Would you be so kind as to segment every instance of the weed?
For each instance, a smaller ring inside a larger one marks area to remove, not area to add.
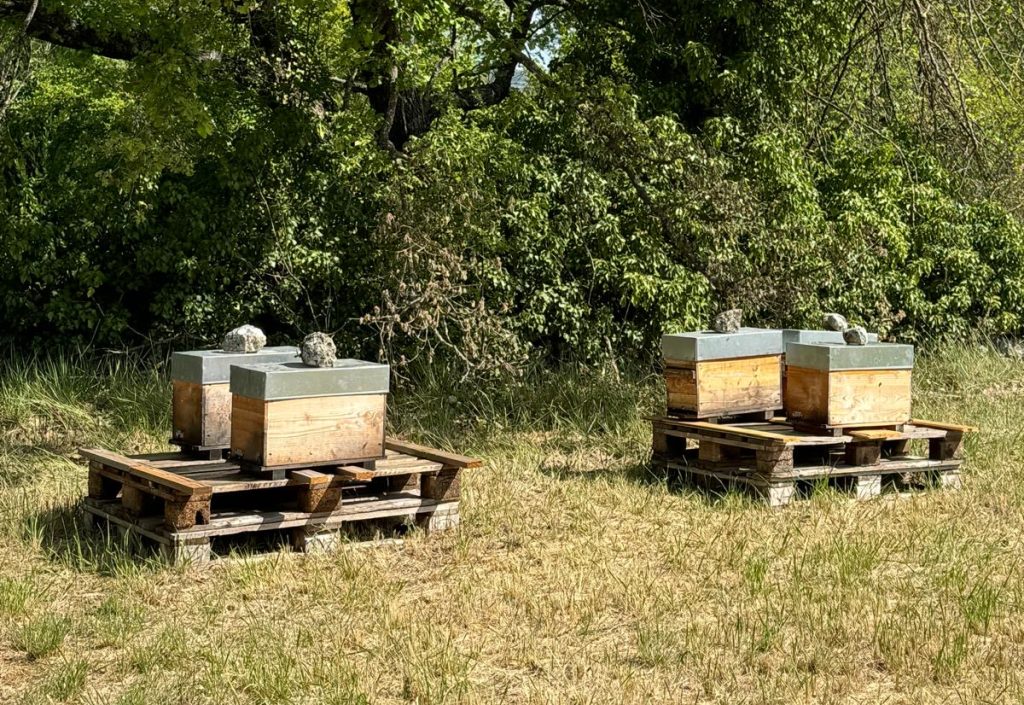
[[[60,649],[71,628],[71,620],[64,616],[51,614],[44,615],[27,621],[20,626],[14,633],[13,642],[15,648],[26,653],[29,659],[39,659],[52,654]]]

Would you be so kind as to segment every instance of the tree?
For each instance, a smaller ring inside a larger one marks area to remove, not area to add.
[[[244,2],[110,3],[81,4],[51,0],[0,0],[0,17],[22,24],[26,35],[38,41],[116,60],[174,64],[176,71],[227,73],[242,90],[253,92],[270,106],[297,103],[334,111],[346,104],[350,94],[363,95],[379,118],[379,145],[390,150],[400,150],[411,137],[424,134],[446,107],[469,111],[496,105],[509,96],[518,70],[526,70],[542,81],[548,80],[545,70],[528,52],[565,6],[542,0],[509,0],[499,3],[402,2],[357,0],[341,6],[325,0]]]

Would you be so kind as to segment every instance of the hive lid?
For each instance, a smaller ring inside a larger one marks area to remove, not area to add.
[[[912,369],[914,362],[914,346],[906,344],[882,343],[875,342],[863,346],[842,344],[816,343],[791,343],[786,346],[786,367],[800,367],[827,371],[881,369]]]
[[[790,343],[826,343],[845,344],[842,332],[838,331],[806,329],[783,329],[782,334],[784,346]],[[873,343],[878,341],[878,333],[868,333],[868,340]]]
[[[782,354],[783,350],[782,332],[778,329],[742,328],[734,333],[719,333],[711,331],[689,332],[663,335],[661,343],[662,355],[665,360],[692,362],[720,359],[727,359]]]
[[[290,346],[279,346],[275,347],[265,347],[256,353],[228,352],[221,350],[199,350],[173,353],[171,359],[171,376],[173,380],[202,384],[228,383],[230,378],[230,366],[240,364],[282,363],[297,360],[299,353],[298,347]]]
[[[230,382],[231,393],[246,397],[270,401],[297,398],[388,393],[389,389],[389,365],[351,359],[336,360],[333,367],[310,367],[298,362],[246,365],[235,365],[231,367]]]

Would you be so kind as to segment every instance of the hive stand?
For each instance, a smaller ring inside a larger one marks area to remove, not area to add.
[[[820,435],[801,431],[781,422],[769,423],[716,424],[705,422],[688,422],[665,417],[652,419],[654,461],[658,465],[693,479],[712,480],[719,485],[742,485],[754,491],[772,506],[783,506],[796,497],[798,483],[844,480],[859,500],[879,495],[885,477],[953,488],[959,487],[963,434],[977,429],[969,426],[914,420],[901,430],[877,429],[851,430],[840,436]],[[907,455],[909,444],[916,439],[927,440],[929,447],[929,458],[920,458]],[[697,440],[699,449],[693,451],[685,447],[686,440]]]
[[[289,529],[293,548],[305,551],[325,550],[341,541],[336,531],[344,525],[378,519],[410,519],[427,531],[440,531],[458,526],[462,469],[480,467],[480,460],[389,438],[385,457],[364,463],[290,470],[285,478],[269,479],[249,477],[233,462],[190,459],[180,454],[153,454],[134,458],[99,449],[81,449],[80,454],[89,461],[89,494],[82,506],[89,515],[160,545],[172,561],[205,561],[211,557],[211,539],[245,533]]]

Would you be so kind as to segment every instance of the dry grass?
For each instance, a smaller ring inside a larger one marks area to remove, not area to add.
[[[85,469],[67,459],[70,439],[142,446],[158,442],[168,390],[161,379],[142,370],[102,370],[62,386],[11,364],[0,378],[0,592],[0,701],[102,703],[858,703],[1023,702],[1024,696],[1024,583],[1021,579],[1024,483],[1020,477],[1023,364],[974,349],[957,349],[923,360],[918,377],[917,415],[977,423],[985,429],[967,444],[966,488],[959,493],[935,491],[903,500],[855,503],[828,491],[780,511],[767,510],[735,494],[716,499],[669,485],[646,470],[650,434],[640,415],[658,403],[656,383],[577,374],[556,376],[501,395],[448,397],[441,391],[398,400],[396,420],[410,434],[485,456],[488,465],[465,481],[462,528],[430,539],[415,535],[402,545],[303,558],[283,554],[201,570],[132,559],[117,542],[75,533],[74,502],[85,492]]]

